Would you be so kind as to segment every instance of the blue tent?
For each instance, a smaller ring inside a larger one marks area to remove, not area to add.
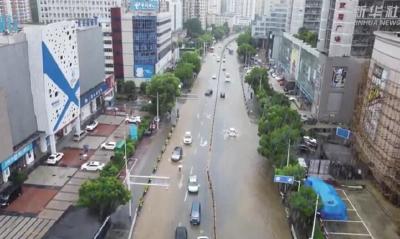
[[[347,220],[348,218],[347,211],[347,207],[335,190],[332,186],[326,183],[322,180],[316,177],[308,177],[305,183],[305,185],[310,187],[319,195],[322,202],[323,202],[323,206],[320,210],[321,218],[327,220]]]

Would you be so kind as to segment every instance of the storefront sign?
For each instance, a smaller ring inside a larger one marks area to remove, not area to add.
[[[400,26],[400,17],[399,19],[400,11],[400,6],[396,5],[374,5],[370,6],[362,5],[357,7],[356,25],[363,26],[363,25],[368,26]]]
[[[33,148],[32,144],[28,144],[18,151],[11,156],[7,159],[1,162],[0,166],[2,171],[6,170],[6,169],[20,158],[26,154],[33,149]]]
[[[158,5],[159,1],[157,0],[131,0],[130,3],[130,10],[133,11],[157,11],[158,9]]]
[[[135,64],[135,77],[138,78],[148,78],[146,79],[152,78],[152,77],[154,74],[154,65],[147,65],[139,64]]]
[[[80,106],[81,108],[85,105],[89,103],[93,100],[100,96],[104,92],[108,90],[108,86],[107,86],[106,82],[103,82],[98,85],[90,90],[88,92],[81,96],[80,101]]]

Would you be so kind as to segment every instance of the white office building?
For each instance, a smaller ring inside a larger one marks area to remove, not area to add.
[[[178,31],[182,29],[183,27],[183,5],[182,0],[166,0],[167,4],[168,12],[170,13],[171,19],[171,26],[172,32]]]
[[[110,9],[113,7],[117,7],[121,6],[121,0],[97,0],[95,1],[89,0],[37,0],[37,7],[39,22],[42,23],[50,23],[65,20],[92,19],[96,17],[101,19],[106,18],[110,18]]]

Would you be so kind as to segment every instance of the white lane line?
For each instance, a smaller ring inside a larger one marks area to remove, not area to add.
[[[188,195],[188,191],[186,189],[186,191],[184,199],[184,203],[187,199]]]
[[[197,114],[197,119],[201,118],[200,117],[200,114],[198,112]]]
[[[182,172],[180,179],[178,183],[178,187],[180,190],[183,186],[183,174]]]
[[[192,175],[193,170],[193,166],[192,166],[190,171],[190,175]]]

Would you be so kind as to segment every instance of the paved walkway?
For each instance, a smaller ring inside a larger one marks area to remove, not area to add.
[[[10,216],[0,215],[0,238],[5,239],[34,239],[43,237],[44,235],[54,223],[56,220],[37,218],[32,217],[14,216]]]

